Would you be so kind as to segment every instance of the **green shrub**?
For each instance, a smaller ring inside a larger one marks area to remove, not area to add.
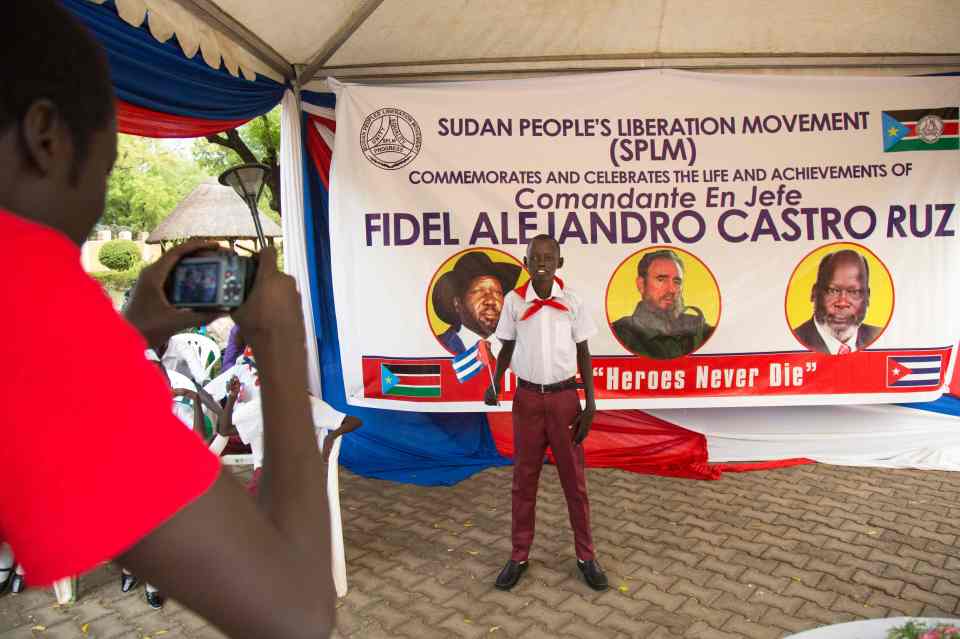
[[[90,276],[97,280],[104,288],[122,293],[133,286],[137,279],[140,273],[142,265],[137,265],[133,268],[125,271],[107,271],[90,273]]]
[[[114,240],[106,243],[102,246],[98,253],[98,259],[102,265],[113,271],[121,272],[128,271],[138,264],[142,260],[139,248],[133,241],[127,240]]]

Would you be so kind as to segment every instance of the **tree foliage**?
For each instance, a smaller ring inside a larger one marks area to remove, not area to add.
[[[108,184],[105,212],[100,222],[104,225],[127,228],[135,232],[153,230],[161,220],[169,214],[177,204],[201,182],[209,177],[196,163],[157,140],[120,134],[118,144],[118,157]]]
[[[262,163],[268,166],[271,171],[264,194],[265,202],[273,211],[280,212],[280,185],[279,162],[280,134],[280,106],[265,114],[257,117],[239,128],[229,130],[221,134],[208,136],[196,140],[193,147],[193,157],[199,165],[213,175],[218,175],[228,168],[240,163]]]

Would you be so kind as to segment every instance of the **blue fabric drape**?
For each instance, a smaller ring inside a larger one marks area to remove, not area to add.
[[[485,416],[480,414],[422,413],[353,407],[346,403],[336,323],[330,262],[328,195],[308,157],[304,153],[305,199],[305,218],[311,281],[324,399],[337,409],[357,416],[363,420],[364,427],[344,438],[339,461],[352,472],[369,477],[423,485],[452,485],[487,467],[511,464],[497,452]],[[310,101],[321,106],[332,106],[332,95],[323,98],[311,97]]]
[[[960,398],[950,395],[945,394],[936,400],[931,402],[913,403],[905,403],[900,405],[911,408],[932,412],[955,416],[960,416]]]
[[[164,43],[157,42],[145,27],[134,28],[119,17],[113,2],[98,5],[82,0],[61,0],[64,6],[88,27],[107,52],[116,93],[119,98],[137,106],[168,114],[214,120],[249,119],[268,111],[281,101],[284,89],[283,85],[261,75],[254,81],[234,77],[224,68],[217,70],[210,68],[199,53],[192,59],[186,58],[175,37]]]

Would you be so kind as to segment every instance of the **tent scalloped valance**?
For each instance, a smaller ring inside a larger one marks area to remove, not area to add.
[[[146,20],[150,34],[160,42],[165,42],[175,35],[185,56],[192,59],[199,51],[207,65],[219,70],[221,62],[234,77],[242,76],[248,80],[256,81],[256,74],[260,73],[283,83],[283,78],[259,62],[221,33],[209,27],[171,0],[114,0],[118,14],[128,24],[140,28]],[[86,0],[99,5],[105,4],[108,0]]]

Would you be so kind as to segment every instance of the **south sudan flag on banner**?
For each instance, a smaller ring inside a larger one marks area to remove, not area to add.
[[[410,397],[441,397],[441,368],[439,364],[422,364],[391,362],[389,363],[381,363],[381,386],[383,395]]]
[[[957,150],[960,146],[958,137],[958,107],[934,108],[882,112],[883,138],[883,147],[885,152],[947,150]]]

